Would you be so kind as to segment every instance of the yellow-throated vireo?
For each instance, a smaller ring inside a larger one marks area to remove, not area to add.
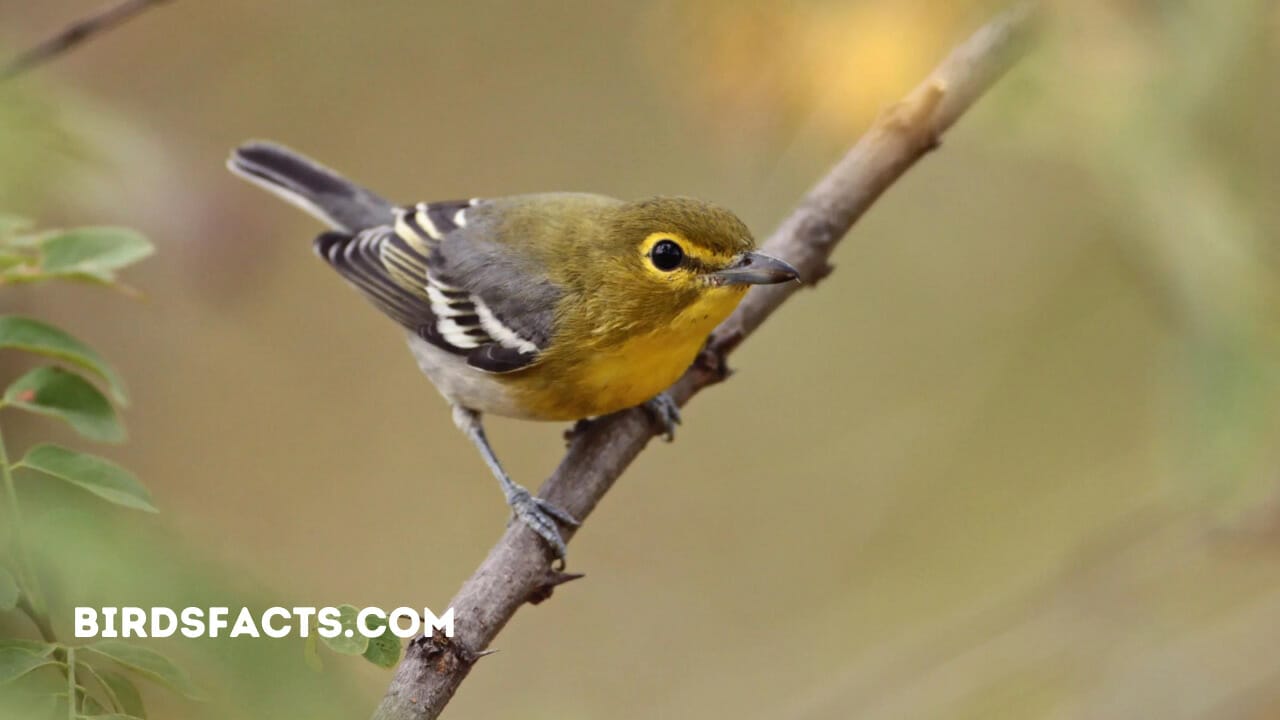
[[[755,252],[751,232],[733,213],[709,203],[681,197],[657,197],[627,202],[595,194],[551,193],[398,206],[277,143],[250,142],[233,151],[229,169],[318,217],[333,228],[315,239],[314,250],[375,306],[403,326],[417,364],[452,406],[454,423],[472,440],[498,481],[514,514],[545,540],[560,560],[566,551],[556,521],[575,527],[578,522],[564,511],[534,496],[507,476],[488,443],[481,421],[482,412],[535,420],[564,421],[593,417],[644,404],[654,413],[670,437],[679,418],[676,406],[663,392],[690,366],[712,329],[735,309],[749,285],[778,283],[799,277],[787,262]]]

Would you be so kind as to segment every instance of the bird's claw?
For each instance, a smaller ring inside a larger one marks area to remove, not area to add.
[[[668,443],[674,440],[676,426],[682,423],[682,419],[679,407],[669,394],[663,392],[644,403],[643,407],[662,428],[662,435]]]
[[[581,523],[567,512],[545,500],[532,495],[524,488],[517,486],[516,490],[508,497],[508,503],[512,510],[513,520],[517,519],[527,526],[548,543],[554,551],[556,560],[563,562],[567,552],[567,547],[556,524],[557,521],[569,527],[578,527]]]

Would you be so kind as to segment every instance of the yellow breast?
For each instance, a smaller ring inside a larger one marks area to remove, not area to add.
[[[607,414],[644,403],[672,385],[693,362],[710,332],[732,312],[745,293],[745,288],[732,286],[708,291],[665,327],[630,339],[611,348],[576,357],[571,367],[554,367],[557,358],[548,358],[549,367],[543,367],[521,384],[520,393],[531,417],[548,420],[571,420]],[[553,377],[554,382],[542,382]]]

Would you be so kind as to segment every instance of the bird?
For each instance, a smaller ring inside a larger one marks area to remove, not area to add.
[[[555,559],[563,564],[567,549],[557,523],[576,528],[578,519],[511,480],[484,434],[483,414],[542,421],[580,421],[637,406],[647,407],[671,440],[681,415],[666,391],[693,362],[712,330],[734,310],[750,286],[798,280],[799,272],[784,260],[758,252],[749,228],[727,208],[689,197],[659,196],[627,201],[592,193],[554,192],[397,205],[282,144],[251,140],[234,149],[226,165],[235,174],[301,208],[330,226],[313,240],[314,251],[367,300],[401,326],[418,366],[451,406],[453,423],[470,439],[500,486],[513,516],[543,539]]]

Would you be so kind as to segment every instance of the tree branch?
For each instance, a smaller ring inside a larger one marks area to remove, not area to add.
[[[882,114],[845,157],[813,188],[762,247],[796,266],[810,286],[831,272],[828,259],[836,244],[874,201],[914,163],[938,145],[939,138],[1016,60],[1035,23],[1039,3],[1024,2],[990,22],[954,51],[917,89]],[[524,603],[544,600],[565,577],[552,571],[547,547],[522,524],[513,523],[451,602],[457,621],[455,638],[418,638],[410,644],[376,713],[375,720],[430,720],[438,716],[487,646]],[[575,434],[565,457],[539,494],[580,519],[586,517],[659,429],[646,412],[634,409],[596,420]],[[732,316],[715,331],[701,357],[670,391],[681,406],[697,392],[726,378],[725,358],[800,287],[797,283],[753,288]],[[568,540],[573,530],[561,529]]]
[[[0,70],[0,82],[10,79],[67,52],[96,35],[104,33],[151,8],[171,0],[123,0],[117,4],[74,22],[58,33],[17,56]]]

